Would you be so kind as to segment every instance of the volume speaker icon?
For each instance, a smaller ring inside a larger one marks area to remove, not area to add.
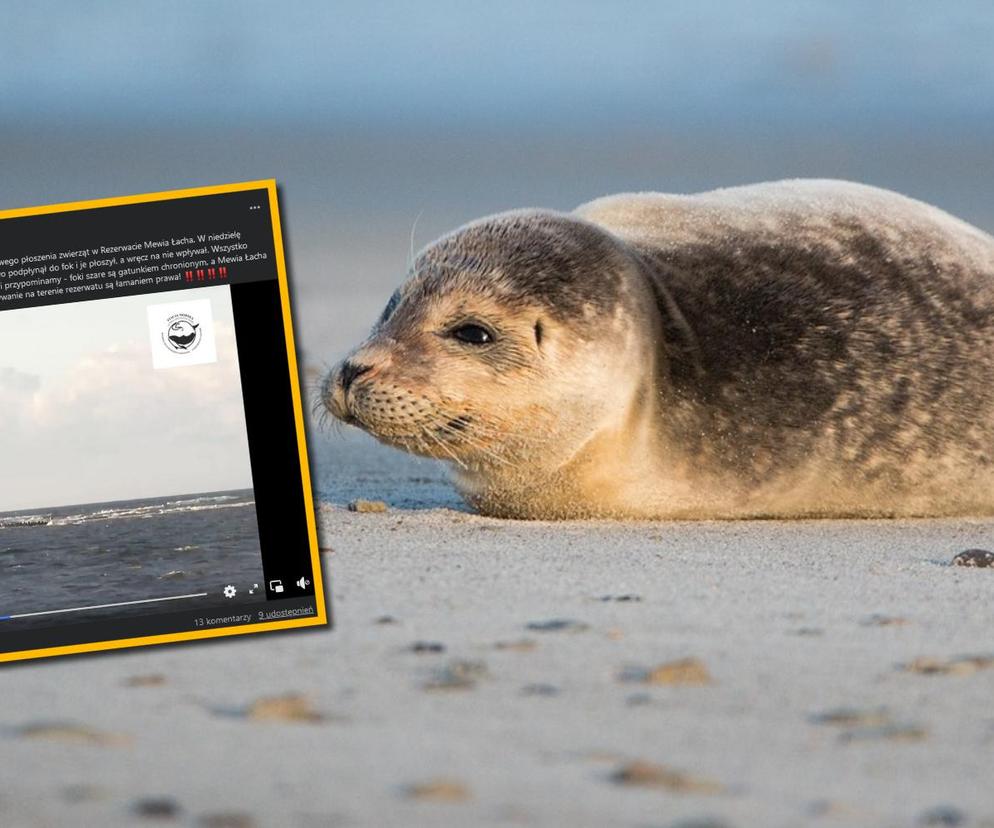
[[[297,582],[296,580],[296,584],[301,590],[306,589],[310,582],[309,580],[302,576]]]

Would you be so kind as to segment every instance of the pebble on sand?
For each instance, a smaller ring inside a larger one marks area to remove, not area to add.
[[[635,681],[653,685],[668,686],[705,686],[715,683],[704,662],[696,658],[689,657],[678,660],[664,663],[652,668],[630,668],[623,671],[620,677],[622,681]]]
[[[166,684],[167,680],[165,675],[160,673],[148,674],[135,675],[128,678],[122,683],[129,687],[146,687],[161,686]]]
[[[579,632],[587,630],[590,627],[585,623],[570,619],[563,619],[553,619],[529,622],[525,627],[529,630],[539,632],[555,632],[559,631],[574,632]]]
[[[891,723],[890,714],[883,708],[876,708],[862,709],[843,707],[814,714],[809,718],[812,723],[842,727],[874,727],[886,725]]]
[[[454,660],[435,672],[433,678],[424,684],[424,689],[431,691],[471,689],[475,686],[478,680],[487,676],[488,672],[485,662],[480,661]]]
[[[445,652],[446,646],[440,642],[430,641],[416,641],[408,648],[410,652],[418,654],[436,654]]]
[[[928,730],[915,724],[887,723],[882,725],[869,727],[859,727],[840,734],[839,740],[844,743],[848,743],[881,740],[899,742],[919,742],[928,738]]]
[[[817,627],[801,627],[788,631],[788,634],[806,637],[816,637],[824,635],[824,629]]]
[[[708,794],[721,792],[722,787],[714,781],[694,776],[679,770],[642,760],[634,760],[623,765],[611,775],[611,781],[619,785],[628,786],[658,788],[680,793],[701,793]]]
[[[130,736],[102,731],[83,725],[67,722],[38,722],[27,724],[17,729],[16,734],[22,738],[46,740],[75,743],[106,747],[117,747],[129,745],[132,740]]]
[[[463,783],[457,780],[445,778],[439,778],[410,785],[405,789],[405,794],[408,798],[425,801],[446,802],[461,802],[469,800],[471,796],[469,788]]]
[[[982,656],[965,656],[944,660],[933,658],[921,657],[901,666],[904,671],[925,675],[969,675],[985,669],[994,668],[994,655],[986,655]]]
[[[200,828],[254,828],[256,823],[253,817],[249,814],[241,812],[219,812],[203,815],[197,820],[196,825]]]
[[[521,694],[527,696],[540,696],[549,697],[559,695],[560,689],[554,685],[546,683],[533,683],[522,686]]]
[[[385,502],[377,500],[355,499],[348,504],[349,511],[363,513],[382,513],[388,511],[388,507]]]
[[[865,709],[849,708],[839,708],[810,716],[812,723],[837,727],[844,729],[839,735],[839,741],[846,744],[850,743],[871,741],[916,742],[929,738],[927,729],[918,725],[893,721],[889,713],[883,707]]]
[[[265,697],[258,699],[249,705],[244,712],[244,718],[255,721],[274,721],[316,723],[325,721],[326,716],[313,708],[310,698],[300,694],[288,694],[283,696]]]
[[[908,623],[907,619],[899,616],[891,616],[883,614],[873,614],[862,619],[859,623],[863,626],[874,627],[902,626]]]
[[[147,819],[156,819],[171,820],[177,818],[182,810],[179,804],[173,799],[166,797],[151,797],[138,800],[132,805],[132,810],[136,816]]]
[[[538,643],[531,639],[519,639],[521,640],[503,641],[499,641],[494,644],[494,649],[506,651],[525,652],[529,652],[535,650]]]
[[[951,563],[956,566],[980,568],[989,568],[994,567],[994,552],[981,549],[969,549],[955,555]]]
[[[959,826],[965,824],[967,820],[967,816],[964,812],[953,806],[945,805],[941,805],[932,808],[924,812],[919,818],[918,823],[925,826]]]

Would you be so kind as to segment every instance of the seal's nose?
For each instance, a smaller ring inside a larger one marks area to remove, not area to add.
[[[343,394],[347,394],[351,386],[357,378],[371,370],[373,366],[366,364],[360,364],[347,360],[342,365],[338,374],[338,381]]]

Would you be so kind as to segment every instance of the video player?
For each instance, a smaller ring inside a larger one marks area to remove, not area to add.
[[[275,182],[265,181],[0,212],[0,460],[6,473],[0,478],[0,661],[327,623],[321,580]]]

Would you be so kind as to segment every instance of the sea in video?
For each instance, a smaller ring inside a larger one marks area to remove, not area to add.
[[[263,571],[253,490],[247,489],[0,513],[0,619],[19,621],[18,614],[38,613],[22,618],[31,622],[74,623],[123,612],[167,612],[170,601],[62,613],[51,611],[153,599],[174,599],[178,610],[184,596],[203,594],[236,604],[252,598],[248,590],[263,588]],[[226,600],[224,590],[229,584],[235,588],[233,597]]]

